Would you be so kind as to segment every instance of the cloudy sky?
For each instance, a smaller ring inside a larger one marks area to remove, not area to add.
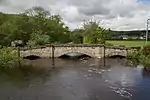
[[[147,19],[150,18],[150,0],[0,0],[0,11],[3,12],[12,13],[16,13],[24,11],[26,9],[30,8],[34,6],[41,6],[48,10],[53,14],[58,14],[62,16],[64,20],[65,23],[72,29],[79,27],[84,20],[94,19],[97,20],[101,20],[101,24],[106,28],[110,28],[114,30],[128,30],[145,29],[146,25],[146,23],[145,25]]]

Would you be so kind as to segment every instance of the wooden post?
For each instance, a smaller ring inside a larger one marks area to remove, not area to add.
[[[104,44],[104,67],[106,66],[105,62],[106,64],[105,59],[106,61],[105,54],[105,50],[106,48]]]
[[[126,53],[125,53],[127,57],[128,55],[128,48],[124,48],[126,49]]]
[[[17,50],[18,58],[18,65],[20,68],[21,63],[20,65],[20,48],[21,47],[17,46]]]
[[[54,44],[53,46],[52,44],[52,66],[54,69],[55,63],[54,54],[55,48]]]

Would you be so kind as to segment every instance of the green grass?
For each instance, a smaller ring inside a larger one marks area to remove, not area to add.
[[[115,46],[123,45],[127,47],[136,47],[141,46],[150,45],[150,41],[148,41],[146,45],[145,41],[119,41],[115,40],[111,40],[106,42],[112,44]]]

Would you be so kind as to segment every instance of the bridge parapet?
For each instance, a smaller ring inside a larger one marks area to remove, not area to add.
[[[127,47],[113,46],[107,46],[100,44],[45,44],[47,45],[39,46],[26,47],[22,47],[19,49],[24,50],[37,49],[49,47],[102,47],[109,48],[112,49],[110,48],[114,49],[118,49],[122,50],[129,49],[139,49],[142,47]]]
[[[103,47],[105,45],[99,44],[48,44],[44,46],[52,47],[50,46],[61,47]]]
[[[128,52],[130,52],[137,49],[137,46],[136,48],[130,47],[126,47],[110,46],[106,46],[98,44],[48,44],[44,46],[28,47],[20,48],[21,51],[20,52],[22,57],[24,57],[32,55],[43,57],[53,57],[51,56],[57,57],[61,56],[65,54],[73,52],[85,54],[95,58],[103,58],[104,56],[111,55],[111,56],[119,54],[119,55],[126,56]]]

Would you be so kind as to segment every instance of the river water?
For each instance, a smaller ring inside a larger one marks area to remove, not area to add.
[[[127,59],[106,59],[105,61],[102,59],[93,59],[91,58],[87,60],[79,59],[81,60],[75,59],[55,59],[55,65],[53,69],[51,69],[52,65],[52,63],[50,59],[39,59],[30,61],[26,60],[25,62],[41,68],[50,69],[45,75],[35,77],[25,80],[8,79],[2,82],[0,82],[0,100],[150,100],[150,76],[146,74],[142,67],[143,66],[133,66],[128,64],[126,60]]]

